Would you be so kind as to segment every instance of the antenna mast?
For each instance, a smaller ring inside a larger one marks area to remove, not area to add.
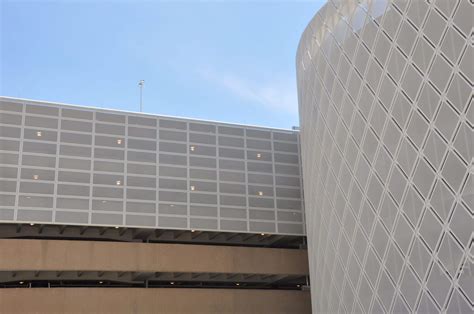
[[[138,85],[140,89],[140,112],[142,112],[143,108],[142,97],[143,91],[143,87],[145,82],[144,80],[140,80],[138,84]]]

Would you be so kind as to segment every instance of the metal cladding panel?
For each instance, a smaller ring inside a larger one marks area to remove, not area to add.
[[[474,109],[472,103],[473,67],[472,27],[473,5],[469,0],[432,1],[412,0],[336,1],[330,0],[314,17],[302,35],[297,56],[297,71],[301,132],[301,143],[309,250],[313,313],[447,312],[452,313],[471,313],[474,300],[472,250],[473,193]]]
[[[199,230],[304,235],[298,135],[295,131],[246,126],[124,112],[2,97],[0,103],[0,222],[12,222],[136,227],[144,228],[195,229]],[[251,215],[259,211],[262,215]]]

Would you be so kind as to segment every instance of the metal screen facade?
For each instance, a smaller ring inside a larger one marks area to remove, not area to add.
[[[473,190],[474,109],[472,103],[473,65],[472,31],[474,7],[468,0],[336,1],[331,0],[316,14],[302,36],[297,57],[297,67],[306,219],[308,236],[313,313],[382,313],[387,312],[448,313],[471,313],[473,301]]]
[[[145,228],[213,230],[218,231],[304,235],[298,134],[294,131],[245,126],[142,114],[5,98],[0,98],[0,222],[136,227]]]

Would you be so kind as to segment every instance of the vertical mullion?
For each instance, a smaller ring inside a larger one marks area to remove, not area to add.
[[[61,129],[62,113],[62,109],[63,108],[59,107],[58,116],[58,125],[56,139],[56,144],[55,165],[55,171],[54,188],[53,201],[52,218],[52,222],[56,222],[57,201],[58,193],[57,194],[58,188],[59,163],[60,153],[60,135]]]
[[[122,222],[123,226],[126,226],[126,210],[127,196],[128,174],[127,168],[128,160],[128,124],[129,116],[126,116],[125,123],[124,144],[124,159],[123,164],[124,162],[123,179],[123,183],[122,187],[123,191],[123,197],[122,201],[123,205],[122,213],[123,217],[122,218]]]
[[[190,187],[190,151],[189,130],[189,123],[186,122],[186,146],[187,166],[186,164],[187,171],[187,175],[186,179],[187,185],[187,229],[191,228],[190,223],[190,198],[191,194]]]
[[[92,136],[91,153],[90,164],[89,168],[90,174],[90,178],[89,199],[88,220],[88,222],[89,226],[91,224],[93,203],[93,185],[94,169],[95,151],[96,123],[96,111],[93,111],[92,126]]]
[[[156,119],[156,133],[155,131],[156,137],[156,156],[155,163],[156,179],[155,177],[156,185],[156,192],[155,211],[155,225],[158,229],[159,221],[159,161],[160,149],[159,142],[160,144],[159,137],[159,121],[160,120]]]
[[[217,130],[217,124],[215,127],[216,132],[214,134],[215,138],[215,142],[216,156],[215,155],[216,163],[216,181],[217,201],[217,229],[221,231],[222,231],[221,224],[221,209],[220,198],[221,200],[220,193],[220,188],[219,159],[219,148]]]
[[[275,168],[275,162],[274,153],[275,155],[274,146],[274,133],[272,130],[271,135],[271,153],[272,161],[271,159],[272,165],[272,170],[273,190],[273,194],[274,208],[275,218],[274,216],[275,229],[275,233],[278,233],[278,225],[277,220],[278,214],[276,202],[276,187]]]
[[[19,207],[20,193],[21,176],[22,164],[23,149],[24,143],[24,132],[26,116],[26,104],[22,102],[21,124],[20,144],[18,156],[18,165],[17,178],[16,187],[15,206],[16,204],[14,211],[14,221],[17,221]]]

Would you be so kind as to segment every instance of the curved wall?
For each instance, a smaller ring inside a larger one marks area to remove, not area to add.
[[[303,34],[297,54],[297,67],[306,217],[310,263],[313,313],[358,312],[470,312],[473,301],[472,263],[473,173],[472,169],[474,109],[472,104],[473,50],[469,40],[472,24],[473,7],[468,0],[454,1],[334,1],[330,0],[315,16]]]

